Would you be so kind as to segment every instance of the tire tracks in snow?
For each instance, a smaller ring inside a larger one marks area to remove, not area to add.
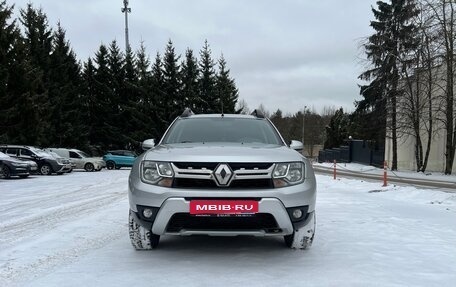
[[[0,246],[2,250],[21,241],[43,233],[54,228],[58,225],[65,224],[81,217],[81,216],[96,212],[101,209],[126,198],[125,192],[119,192],[100,196],[92,197],[86,200],[81,200],[71,204],[67,204],[61,207],[57,207],[46,211],[38,215],[23,217],[0,224],[0,232],[1,236],[0,241]]]
[[[2,267],[0,264],[0,286],[6,286],[21,285],[26,283],[30,283],[33,278],[39,277],[57,267],[61,267],[76,261],[81,257],[94,250],[104,247],[109,242],[117,240],[123,236],[127,236],[127,223],[123,224],[119,224],[117,228],[104,233],[100,234],[92,238],[86,238],[78,240],[76,245],[72,246],[69,246],[69,248],[50,253],[34,259],[25,264],[12,260],[8,260]]]
[[[8,200],[12,206],[2,205],[9,207],[7,212],[1,211],[2,220],[0,224],[0,286],[24,285],[33,282],[33,278],[42,277],[58,268],[76,261],[82,256],[103,247],[109,242],[117,240],[123,236],[128,236],[127,217],[128,206],[127,191],[127,174],[96,177],[88,173],[86,177],[77,179],[80,185],[63,180],[61,185],[52,186],[59,183],[51,182],[52,190],[46,191],[47,182],[40,182],[46,186],[35,187],[41,193],[25,192],[20,186],[16,186],[13,194],[18,194],[17,200],[10,194]],[[61,186],[68,187],[71,191],[59,192]],[[125,210],[124,214],[118,210]]]

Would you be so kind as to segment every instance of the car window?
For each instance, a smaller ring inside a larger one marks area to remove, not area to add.
[[[33,156],[33,154],[30,150],[26,149],[20,149],[21,155],[24,156]]]
[[[81,158],[81,157],[78,153],[71,151],[69,151],[69,154],[70,158]]]
[[[251,118],[238,118],[216,117],[208,117],[206,118],[189,118],[177,120],[165,137],[163,143],[167,144],[174,143],[203,142],[225,142],[248,143],[257,143],[281,145],[283,144],[274,128],[267,120],[263,120]]]
[[[130,151],[124,151],[123,154],[125,156],[129,156],[136,157],[136,154]]]
[[[5,153],[9,155],[16,156],[17,154],[17,150],[19,149],[15,148],[8,148]]]

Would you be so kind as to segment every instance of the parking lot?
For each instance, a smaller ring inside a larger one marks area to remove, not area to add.
[[[125,286],[147,282],[160,286],[205,286],[222,285],[280,286],[453,286],[456,281],[456,195],[435,190],[419,190],[412,187],[381,187],[377,184],[348,179],[334,180],[329,176],[317,175],[318,187],[317,210],[317,234],[312,249],[303,251],[290,250],[285,247],[281,238],[227,237],[163,237],[157,250],[142,252],[134,251],[129,241],[127,224],[128,210],[127,187],[128,169],[98,172],[77,172],[60,176],[32,176],[26,179],[0,180],[0,286]]]

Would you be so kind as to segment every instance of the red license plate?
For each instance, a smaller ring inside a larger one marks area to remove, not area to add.
[[[213,214],[251,214],[258,213],[258,201],[250,200],[190,200],[190,215]]]

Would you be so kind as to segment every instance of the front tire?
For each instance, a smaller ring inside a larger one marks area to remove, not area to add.
[[[137,223],[135,220],[131,210],[130,209],[129,216],[129,234],[131,242],[133,246],[136,250],[149,250],[157,248],[159,242],[160,236],[152,233],[151,230],[148,230]]]
[[[314,237],[315,233],[316,223],[316,219],[315,212],[312,212],[312,217],[306,225],[299,229],[294,231],[293,234],[288,235],[284,236],[284,240],[287,247],[294,249],[302,249],[302,250],[310,248],[313,242]]]
[[[43,164],[40,168],[40,173],[43,175],[51,175],[52,173],[52,169],[50,165],[48,164]]]
[[[0,167],[0,176],[5,179],[9,179],[11,176],[10,171],[8,166],[4,165],[3,165],[1,166]]]
[[[106,161],[106,166],[108,170],[112,170],[116,168],[115,162],[113,161],[108,161],[107,163]]]
[[[86,163],[84,167],[85,170],[89,172],[95,171],[94,170],[94,165],[91,163]]]

